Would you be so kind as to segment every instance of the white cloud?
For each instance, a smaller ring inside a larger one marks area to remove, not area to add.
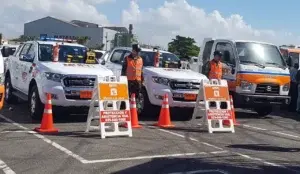
[[[133,24],[134,31],[138,36],[141,42],[155,44],[159,44],[166,46],[169,41],[177,35],[181,35],[185,36],[194,37],[196,41],[201,44],[204,37],[218,37],[238,39],[256,40],[265,41],[277,44],[290,43],[296,43],[300,41],[299,37],[295,37],[292,33],[278,31],[259,29],[255,29],[244,21],[243,17],[237,14],[232,14],[231,16],[227,17],[222,16],[219,11],[216,10],[210,13],[206,13],[203,9],[191,5],[185,0],[178,0],[170,2],[166,1],[163,5],[156,9],[140,10],[137,1],[130,1],[129,9],[123,10],[122,17],[122,22],[126,27],[129,23]]]
[[[71,20],[75,19],[79,20],[83,20],[97,23],[98,24],[110,24],[106,16],[98,12],[94,5],[107,2],[114,0],[4,0],[4,2],[1,2],[0,11],[0,30],[4,35],[5,37],[9,37],[21,35],[23,32],[24,23],[41,18],[47,16],[51,16],[66,20]]]

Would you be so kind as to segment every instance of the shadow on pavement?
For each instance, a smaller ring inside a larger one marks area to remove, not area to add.
[[[281,147],[273,146],[265,144],[237,144],[233,145],[230,145],[226,147],[233,148],[246,149],[250,150],[261,151],[265,151],[282,152],[299,152],[300,150],[300,148],[291,148]]]
[[[289,174],[296,173],[296,171],[287,170],[279,167],[263,165],[252,163],[249,161],[244,161],[234,157],[235,156],[231,156],[231,158],[225,157],[214,157],[213,159],[209,159],[204,157],[196,158],[167,158],[153,159],[149,162],[134,166],[117,172],[113,172],[113,174],[131,174],[135,173],[140,174],[154,174],[180,173],[188,173],[188,172],[196,174],[198,173],[209,174],[243,174],[241,173],[250,174],[273,174],[278,173],[283,174]],[[109,168],[119,164],[117,163],[106,165],[103,170],[109,170]],[[286,166],[294,170],[300,170],[300,166]]]

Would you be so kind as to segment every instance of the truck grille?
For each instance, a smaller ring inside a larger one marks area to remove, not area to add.
[[[279,94],[280,88],[280,86],[276,84],[258,84],[256,88],[256,89],[255,93],[270,94]]]
[[[93,87],[95,82],[95,78],[85,77],[67,77],[63,79],[63,83],[65,87]]]
[[[200,86],[200,83],[195,82],[191,82],[175,81],[171,81],[170,84],[171,89],[175,90],[180,89],[191,89],[198,90]]]

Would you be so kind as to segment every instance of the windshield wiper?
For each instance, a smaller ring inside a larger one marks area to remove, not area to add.
[[[259,67],[264,68],[266,67],[262,64],[260,64],[256,62],[246,60],[244,61],[239,61],[242,63],[248,63],[253,64]]]
[[[277,63],[273,62],[265,62],[265,64],[268,64],[275,65],[280,68],[284,69],[285,67]]]

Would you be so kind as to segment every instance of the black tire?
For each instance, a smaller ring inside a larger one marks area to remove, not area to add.
[[[34,120],[41,120],[41,119],[43,115],[44,105],[41,101],[40,99],[38,90],[36,86],[33,86],[30,91],[28,98],[28,106],[30,117]]]
[[[152,105],[150,101],[146,90],[144,89],[143,89],[140,95],[143,99],[143,102],[141,104],[143,108],[142,109],[138,109],[138,114],[142,116],[143,117],[158,117],[159,111],[159,107]]]
[[[273,110],[271,106],[267,106],[269,107],[262,107],[253,109],[255,110],[256,113],[257,111],[258,116],[263,117],[268,115],[272,113],[272,109]]]
[[[10,104],[14,104],[18,103],[18,99],[15,95],[14,97],[13,92],[14,90],[11,83],[10,75],[7,75],[5,79],[5,96],[4,96],[6,103]]]

